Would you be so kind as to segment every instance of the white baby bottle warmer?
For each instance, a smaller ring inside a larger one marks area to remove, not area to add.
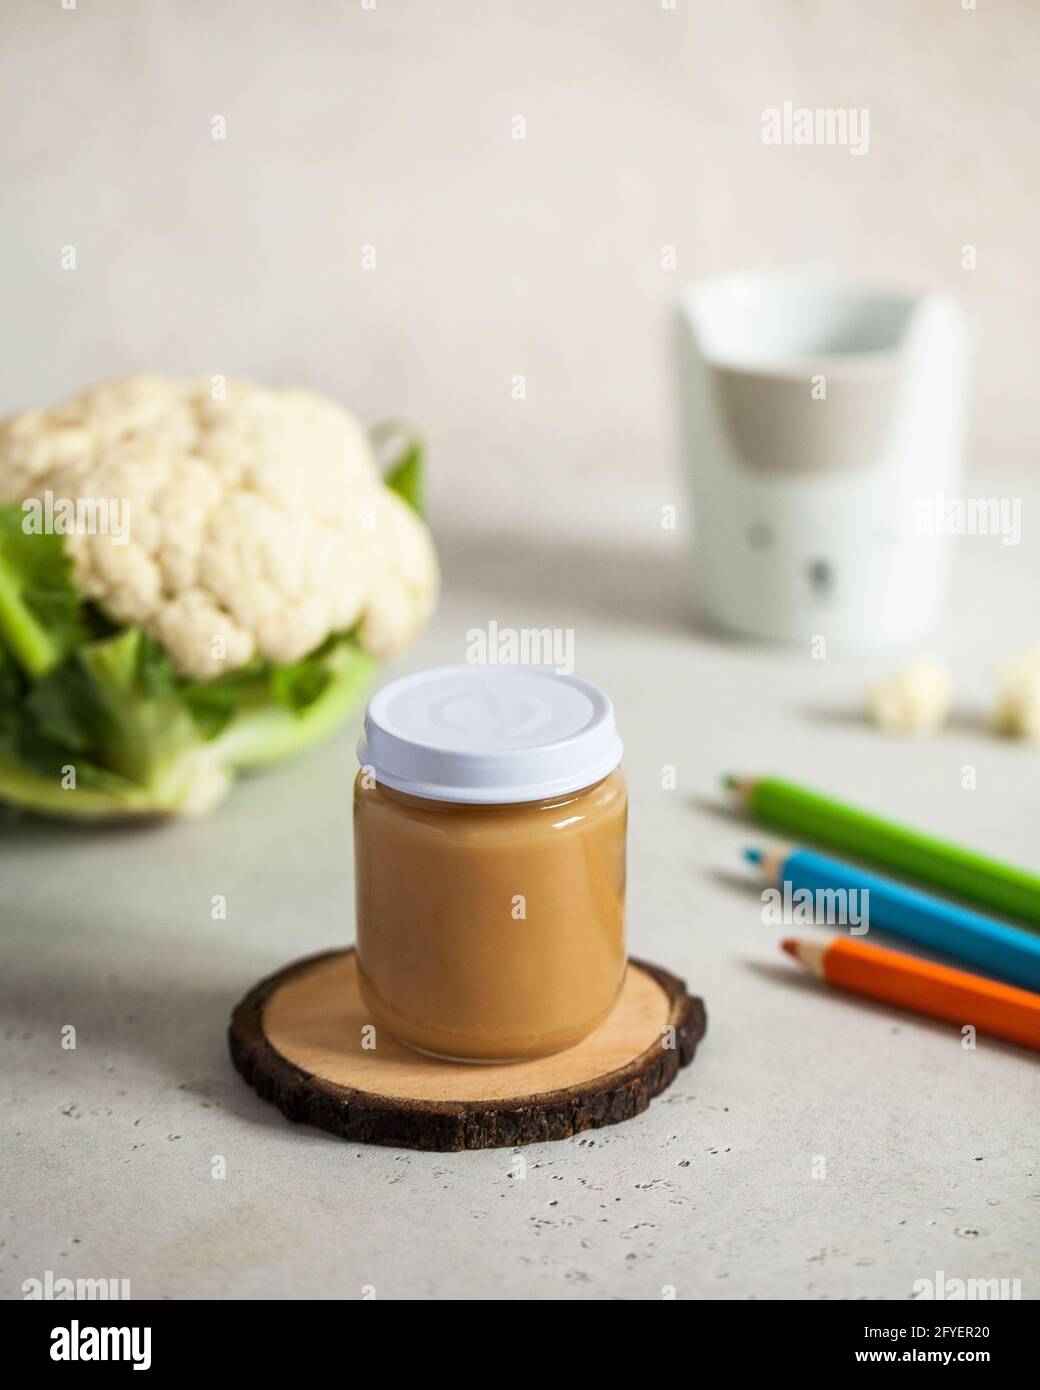
[[[945,294],[906,295],[790,273],[735,274],[690,285],[680,301],[680,395],[684,413],[686,467],[692,489],[695,562],[701,603],[711,621],[742,634],[797,642],[821,635],[846,643],[881,644],[908,640],[927,629],[942,603],[950,544],[930,523],[959,486],[967,363],[967,331],[959,306]]]

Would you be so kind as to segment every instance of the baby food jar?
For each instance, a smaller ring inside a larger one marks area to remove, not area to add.
[[[532,1058],[568,1048],[593,1031],[611,1010],[624,980],[627,793],[618,766],[622,751],[609,698],[585,681],[533,668],[461,666],[421,672],[390,683],[375,694],[367,709],[354,802],[358,959],[361,993],[374,1023],[415,1048],[441,1057],[486,1062]]]

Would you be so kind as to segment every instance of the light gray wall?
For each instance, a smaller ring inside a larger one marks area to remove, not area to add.
[[[673,0],[458,0],[220,0],[76,0],[5,1],[0,16],[3,334],[0,410],[50,401],[102,376],[146,369],[241,372],[333,390],[369,419],[403,411],[424,425],[434,446],[437,511],[466,513],[482,480],[488,497],[549,496],[556,477],[605,496],[634,485],[667,496],[676,467],[667,314],[683,280],[738,266],[821,264],[888,281],[946,287],[964,297],[977,330],[978,356],[971,456],[975,467],[1032,463],[1037,443],[1034,371],[1038,356],[1036,101],[1040,68],[1040,9],[1021,0],[980,0],[974,12],[955,0]],[[870,108],[870,153],[763,145],[762,110],[783,104]],[[963,244],[977,246],[977,270],[961,270]],[[61,270],[62,246],[76,246],[77,270]],[[226,117],[227,141],[211,139],[212,116]],[[527,377],[527,401],[511,398],[514,374]],[[676,270],[661,269],[664,245],[675,246]],[[362,270],[362,246],[375,247],[376,269]],[[525,118],[526,140],[512,139],[514,116]]]

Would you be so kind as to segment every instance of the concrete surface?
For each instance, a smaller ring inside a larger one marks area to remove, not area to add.
[[[719,810],[715,779],[724,769],[780,771],[1035,867],[1038,752],[996,741],[982,727],[994,659],[1033,637],[1040,556],[1027,528],[1035,492],[1025,499],[1026,541],[1016,548],[982,536],[958,541],[959,588],[951,622],[933,645],[956,669],[962,708],[946,733],[918,742],[893,741],[865,727],[856,713],[866,679],[889,663],[830,651],[826,659],[721,641],[690,625],[679,541],[656,530],[657,502],[629,499],[626,539],[598,553],[534,530],[525,537],[445,537],[446,599],[408,666],[463,659],[467,628],[488,623],[573,626],[578,670],[613,693],[623,733],[631,795],[631,948],[684,975],[707,1000],[710,1031],[693,1066],[636,1122],[522,1152],[440,1155],[358,1147],[288,1123],[233,1073],[224,1043],[228,1011],[249,985],[285,961],[353,938],[350,797],[357,721],[319,754],[241,786],[213,820],[146,830],[80,830],[10,821],[0,833],[0,992],[4,1021],[0,1294],[17,1299],[27,1277],[129,1277],[132,1296],[379,1298],[697,1298],[908,1298],[921,1278],[1020,1278],[1024,1298],[1040,1292],[1040,1072],[1035,1054],[985,1039],[966,1052],[955,1029],[826,992],[784,958],[740,867],[739,848],[764,836]],[[211,919],[212,895],[226,895],[227,920]],[[75,1025],[77,1049],[61,1049],[61,1028]],[[964,765],[976,767],[977,789],[961,790]],[[675,766],[677,789],[662,790],[663,766]]]

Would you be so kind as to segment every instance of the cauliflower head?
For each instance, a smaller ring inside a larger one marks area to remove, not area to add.
[[[237,773],[285,758],[330,733],[359,698],[379,658],[396,653],[419,631],[437,599],[438,571],[432,541],[417,511],[423,456],[412,440],[384,483],[366,430],[346,410],[319,394],[232,382],[179,383],[154,376],[110,382],[51,410],[24,412],[0,425],[0,800],[67,819],[204,813],[224,795]]]
[[[185,383],[145,376],[106,383],[53,409],[24,412],[0,426],[0,504],[46,498],[100,502],[126,521],[124,534],[71,530],[65,538],[78,588],[115,623],[138,626],[165,649],[178,672],[202,681],[223,675],[259,657],[276,664],[297,661],[332,635],[356,628],[361,647],[378,658],[401,651],[422,627],[436,600],[439,571],[425,524],[382,480],[367,433],[352,415],[328,397],[301,390],[266,388],[239,381]]]

